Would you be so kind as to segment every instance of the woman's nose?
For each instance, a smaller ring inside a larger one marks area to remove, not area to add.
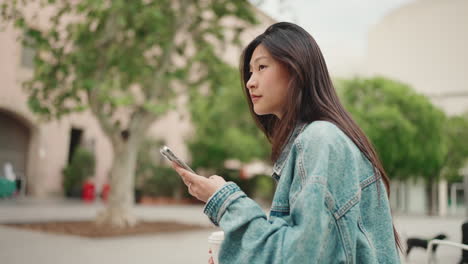
[[[255,78],[254,79],[254,75],[251,75],[251,76],[248,81],[247,80],[246,86],[249,90],[253,89],[257,87],[257,82]]]

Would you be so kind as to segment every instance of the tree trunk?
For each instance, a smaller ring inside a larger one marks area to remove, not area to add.
[[[437,215],[437,211],[438,207],[437,205],[438,201],[437,196],[438,192],[437,191],[438,186],[436,182],[436,181],[431,179],[426,185],[427,200],[428,208],[427,206],[427,211],[428,215],[433,216]]]
[[[138,141],[129,139],[129,140],[123,143],[121,148],[114,147],[114,155],[113,164],[111,169],[110,188],[110,194],[107,208],[99,213],[96,220],[98,224],[105,224],[120,227],[132,226],[137,223],[137,219],[132,210],[134,203],[134,178],[138,149]]]
[[[435,181],[433,181],[431,186],[431,190],[432,206],[431,215],[435,216],[438,215],[438,183]]]

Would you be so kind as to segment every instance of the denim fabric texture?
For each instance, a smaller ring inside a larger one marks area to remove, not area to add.
[[[220,227],[226,234],[219,253],[220,264],[241,263],[268,264],[293,263],[297,264],[308,263],[401,263],[395,243],[390,210],[385,187],[378,172],[350,139],[335,125],[326,121],[316,121],[309,124],[300,123],[295,128],[274,167],[272,176],[277,183],[276,189],[268,217],[257,203],[251,199],[233,182],[229,182],[211,196],[204,208],[204,212],[215,225]]]

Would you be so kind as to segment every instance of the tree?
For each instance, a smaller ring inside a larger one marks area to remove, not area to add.
[[[248,162],[254,159],[267,160],[269,151],[268,142],[265,137],[257,127],[249,112],[248,105],[242,89],[239,72],[229,65],[222,63],[216,66],[220,71],[224,73],[221,78],[213,81],[212,85],[219,88],[206,95],[196,93],[192,95],[190,108],[192,120],[195,128],[194,134],[189,143],[189,149],[192,155],[192,166],[195,168],[201,167],[214,169],[221,172],[224,167],[224,161],[228,159],[236,159],[244,162]]]
[[[449,182],[463,182],[465,193],[468,193],[468,174],[466,174],[466,169],[468,165],[468,141],[466,140],[468,137],[468,112],[463,115],[450,117],[448,120],[446,127],[446,131],[448,138],[448,154],[446,158],[443,170],[443,175],[447,180]],[[465,203],[468,204],[468,195],[465,195]],[[468,206],[465,213],[468,215]],[[464,170],[464,176],[462,170]]]
[[[444,164],[443,175],[449,182],[455,182],[462,181],[463,174],[461,176],[460,170],[467,166],[468,156],[468,114],[463,115],[450,117],[447,121],[446,128],[446,132],[448,140],[448,153],[445,160]]]
[[[208,0],[204,1],[186,0],[171,1],[167,0],[84,0],[80,1],[25,0],[21,1],[5,1],[1,6],[2,18],[24,32],[27,37],[22,41],[36,50],[34,74],[24,85],[29,95],[28,103],[32,111],[49,120],[56,119],[73,112],[89,109],[95,116],[105,134],[112,143],[114,158],[111,171],[111,190],[108,208],[98,216],[100,222],[119,226],[132,225],[137,221],[131,211],[133,204],[134,175],[138,150],[150,125],[168,111],[175,108],[174,99],[188,87],[197,89],[201,86],[211,89],[210,80],[219,76],[210,64],[218,62],[219,49],[214,48],[228,41],[238,43],[240,34],[245,27],[255,22],[251,7],[247,1]],[[223,19],[233,16],[239,23],[230,27]],[[234,38],[227,40],[224,34],[230,30]],[[50,14],[46,24],[42,23],[45,14]]]
[[[433,200],[434,194],[434,184],[439,178],[447,156],[447,138],[445,132],[445,126],[446,118],[443,112],[434,106],[427,97],[416,93],[408,85],[382,77],[376,77],[368,79],[357,78],[350,80],[342,80],[338,82],[340,93],[346,108],[350,111],[356,121],[369,137],[376,149],[390,178],[404,180],[411,178],[423,177],[428,184],[428,195],[430,203],[430,210],[433,211],[435,204]]]

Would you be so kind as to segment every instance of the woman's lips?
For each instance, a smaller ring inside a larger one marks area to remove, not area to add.
[[[255,103],[263,96],[258,96],[252,95],[251,98],[253,103]]]

